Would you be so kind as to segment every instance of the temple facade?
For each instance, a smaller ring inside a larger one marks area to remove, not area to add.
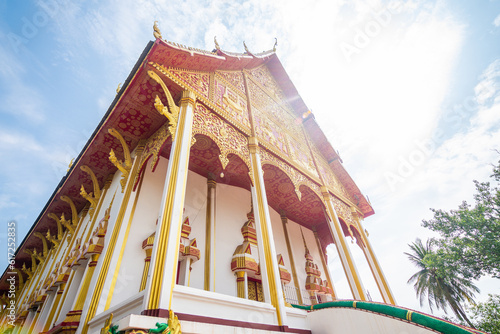
[[[383,298],[380,305],[395,305],[395,301],[363,226],[363,219],[375,213],[344,167],[340,158],[323,133],[286,73],[274,50],[257,54],[247,50],[240,54],[223,51],[218,45],[210,52],[184,46],[164,40],[155,28],[156,40],[148,44],[99,125],[56,189],[16,252],[15,266],[6,269],[0,281],[1,311],[1,331],[12,333],[161,333],[327,333],[317,326],[347,326],[346,305],[333,316],[318,317],[312,310],[318,305],[339,302],[326,259],[326,246],[334,244],[352,294],[351,311],[368,299],[345,237],[352,238],[362,250]],[[359,316],[360,323],[370,323],[375,315],[365,312]],[[385,317],[387,321],[411,326],[410,322]],[[15,298],[8,297],[13,285]]]

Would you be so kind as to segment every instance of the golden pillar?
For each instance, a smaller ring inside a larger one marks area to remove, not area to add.
[[[246,292],[245,276],[245,272],[243,271],[238,271],[237,273],[236,271],[237,281],[237,296],[240,298],[246,298],[247,293]]]
[[[215,204],[216,206],[215,200],[216,182],[213,175],[209,175],[207,182],[207,196],[206,219],[205,249],[205,257],[204,290],[209,291],[215,291],[215,269],[214,265],[215,261]]]
[[[145,262],[142,279],[141,280],[139,292],[145,289],[148,275],[150,266],[152,251],[154,243],[155,235],[154,233],[144,241],[143,244],[142,248],[144,249],[146,253]]]

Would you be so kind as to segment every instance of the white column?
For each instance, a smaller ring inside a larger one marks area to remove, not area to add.
[[[366,300],[365,291],[349,248],[345,240],[341,225],[334,207],[332,198],[326,187],[322,187],[322,193],[330,218],[328,223],[345,273],[354,299],[359,300]]]
[[[356,211],[353,207],[352,209],[353,215],[357,221],[358,225],[358,229],[362,239],[364,245],[362,249],[369,265],[382,297],[385,303],[389,304],[396,305],[396,301],[385,276],[382,270],[375,253],[367,236]]]

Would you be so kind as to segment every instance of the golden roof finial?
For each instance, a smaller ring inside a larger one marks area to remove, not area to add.
[[[160,31],[158,27],[158,21],[155,21],[154,24],[153,28],[154,30],[153,34],[156,39],[162,39],[162,36]]]
[[[246,46],[245,41],[243,41],[244,48],[246,52],[246,53],[250,54],[250,51],[248,49],[247,44]]]
[[[275,43],[273,47],[273,52],[276,52],[276,48],[278,44],[277,42],[277,38],[275,38]]]
[[[216,50],[220,50],[220,47],[216,39],[216,36],[214,36],[214,41]]]
[[[117,89],[116,90],[117,95],[121,89],[121,83],[119,83]]]

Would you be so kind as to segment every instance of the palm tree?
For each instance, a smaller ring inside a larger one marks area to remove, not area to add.
[[[470,327],[474,328],[473,324],[469,320],[463,308],[462,303],[466,301],[473,303],[474,292],[478,294],[479,290],[471,281],[459,276],[454,270],[447,267],[443,262],[441,256],[432,250],[432,243],[429,239],[424,246],[421,239],[417,238],[416,241],[409,245],[412,253],[405,253],[413,264],[417,266],[420,270],[410,277],[408,284],[414,283],[416,294],[419,298],[421,307],[426,296],[430,308],[432,312],[434,306],[438,309],[442,309],[446,312],[446,308],[449,306],[458,318],[467,322]]]

